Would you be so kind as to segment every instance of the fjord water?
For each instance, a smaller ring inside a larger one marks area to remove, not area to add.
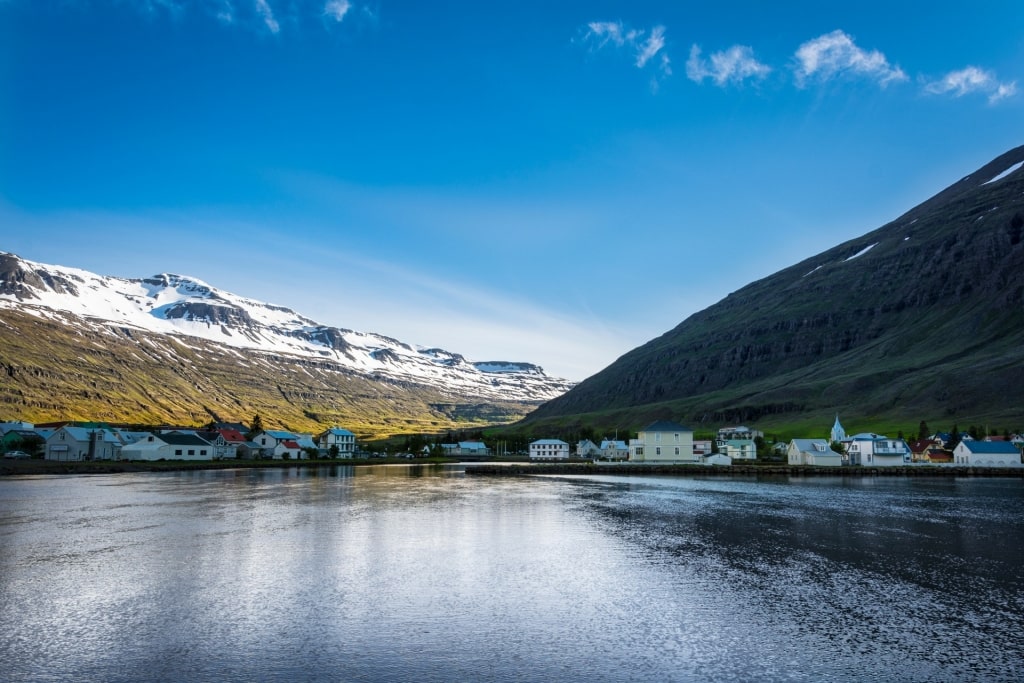
[[[0,679],[14,681],[911,681],[1020,680],[1024,675],[1024,482],[1018,479],[798,478],[551,477],[501,478],[466,476],[461,467],[399,467],[244,470],[98,476],[24,477],[0,479]]]

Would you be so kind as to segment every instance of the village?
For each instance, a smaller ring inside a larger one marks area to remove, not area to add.
[[[661,420],[651,423],[630,439],[579,440],[574,446],[560,439],[544,438],[531,441],[525,453],[509,453],[501,447],[494,449],[481,439],[424,444],[412,450],[394,451],[361,448],[353,432],[338,426],[313,434],[263,428],[258,415],[252,425],[213,422],[201,429],[174,427],[132,429],[85,423],[49,423],[41,426],[22,421],[0,422],[0,451],[6,459],[41,459],[55,461],[173,461],[360,459],[391,455],[408,458],[439,456],[460,459],[489,459],[498,456],[527,456],[533,462],[596,461],[611,463],[701,465],[724,466],[755,463],[765,448],[764,433],[744,426],[721,427],[713,439],[695,439],[693,430],[673,421]],[[968,432],[922,434],[911,440],[867,432],[847,435],[837,416],[827,438],[797,438],[769,445],[770,460],[794,466],[827,467],[882,467],[923,465],[973,467],[1021,467],[1024,438],[1019,434],[975,436]]]

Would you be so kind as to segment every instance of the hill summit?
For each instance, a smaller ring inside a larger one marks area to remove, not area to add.
[[[662,417],[690,420],[695,426],[735,421],[790,424],[812,419],[827,427],[833,413],[876,423],[917,425],[919,419],[971,422],[1008,428],[1024,426],[1024,163],[1024,145],[1007,152],[886,225],[751,284],[690,317],[670,331],[622,356],[618,361],[532,413],[526,422],[571,419],[601,425],[634,426]]]

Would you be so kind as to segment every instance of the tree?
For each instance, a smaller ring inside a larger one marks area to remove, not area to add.
[[[921,420],[919,424],[918,435],[918,440],[927,440],[930,436],[930,430],[925,420]]]
[[[332,444],[328,450],[328,454],[329,458],[333,459],[337,459],[339,457],[340,451],[338,444]]]
[[[830,445],[830,449],[835,452],[841,455],[845,456],[846,452],[846,446],[841,442],[837,441],[833,441]]]
[[[254,416],[250,426],[250,434],[265,430],[264,427],[261,416],[257,412]]]
[[[958,425],[954,424],[952,429],[950,438],[945,445],[945,449],[952,451],[960,443],[961,439],[959,430]]]

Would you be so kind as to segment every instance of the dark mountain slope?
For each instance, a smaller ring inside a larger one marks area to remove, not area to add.
[[[1017,421],[1024,415],[1024,175],[1024,146],[1006,153],[885,226],[747,286],[689,318],[668,333],[624,355],[611,366],[530,414],[526,422],[592,413],[590,422],[639,421],[670,414],[696,422],[751,421],[770,415],[777,422],[796,419],[797,414],[838,412],[880,420],[913,420],[944,417]]]

